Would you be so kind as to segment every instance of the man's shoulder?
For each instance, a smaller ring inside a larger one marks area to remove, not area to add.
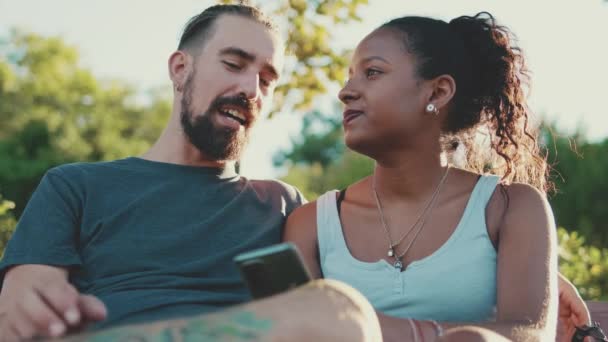
[[[78,162],[63,164],[52,168],[47,171],[48,175],[66,178],[70,180],[80,179],[80,178],[103,173],[109,169],[116,169],[128,165],[128,159],[118,159],[120,160],[93,162]]]
[[[299,190],[294,186],[280,180],[276,179],[248,179],[249,183],[256,189],[261,189],[273,191],[281,193],[285,193],[294,194],[299,193]]]
[[[261,192],[269,193],[270,195],[279,196],[291,201],[298,206],[307,202],[300,190],[294,186],[280,180],[276,179],[251,179],[247,181],[256,191]]]

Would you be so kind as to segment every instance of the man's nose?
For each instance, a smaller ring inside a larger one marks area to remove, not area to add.
[[[261,98],[260,80],[259,75],[249,75],[244,77],[241,83],[241,93],[245,95],[246,99],[251,102],[256,102]]]

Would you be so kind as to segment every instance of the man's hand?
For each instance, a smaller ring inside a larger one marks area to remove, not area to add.
[[[576,326],[588,325],[591,323],[590,314],[583,300],[580,296],[574,285],[564,277],[560,272],[558,285],[559,289],[559,322],[558,341],[571,341]]]
[[[55,337],[62,336],[68,332],[81,328],[89,322],[103,320],[106,316],[106,309],[102,302],[92,296],[80,294],[67,280],[67,271],[61,268],[43,265],[21,265],[12,268],[7,272],[0,295],[0,341],[15,341],[37,337]]]

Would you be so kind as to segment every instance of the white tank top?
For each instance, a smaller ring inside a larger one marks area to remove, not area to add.
[[[432,254],[422,259],[413,262],[402,272],[383,260],[372,262],[363,262],[353,257],[348,250],[343,234],[336,201],[336,191],[329,191],[317,199],[317,233],[320,255],[320,264],[324,277],[339,280],[349,284],[363,293],[376,309],[388,315],[397,317],[450,322],[474,322],[489,321],[495,319],[496,291],[496,251],[488,235],[486,224],[485,209],[500,177],[493,176],[481,176],[473,190],[462,216],[455,230],[446,242]]]

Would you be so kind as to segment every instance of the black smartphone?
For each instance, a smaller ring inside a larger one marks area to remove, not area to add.
[[[266,297],[283,292],[290,289],[304,284],[312,279],[304,263],[296,246],[291,243],[282,243],[240,254],[233,258],[240,270],[242,276],[253,298],[257,299]]]

